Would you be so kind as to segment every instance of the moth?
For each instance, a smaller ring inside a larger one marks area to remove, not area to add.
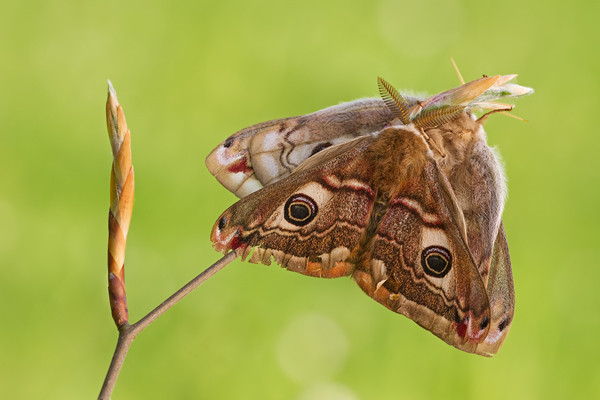
[[[326,278],[350,276],[365,293],[392,311],[405,315],[449,344],[466,352],[492,357],[499,349],[509,331],[513,318],[515,299],[509,251],[501,217],[506,195],[505,177],[498,154],[487,145],[483,124],[490,114],[512,110],[513,106],[495,101],[532,94],[532,89],[510,83],[517,75],[497,75],[478,79],[425,99],[402,94],[381,78],[377,78],[382,99],[363,99],[337,105],[307,115],[264,122],[239,131],[215,148],[206,159],[207,168],[226,188],[241,198],[218,218],[211,232],[211,240],[215,249],[223,254],[232,251],[252,263],[270,264],[272,260],[283,267],[305,275]],[[481,118],[474,117],[475,110],[488,111]]]

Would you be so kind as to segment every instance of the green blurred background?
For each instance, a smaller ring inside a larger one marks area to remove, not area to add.
[[[435,93],[459,85],[449,57],[453,56],[467,81],[484,75],[519,73],[519,84],[535,88],[535,95],[519,100],[515,112],[530,123],[495,115],[486,126],[490,143],[499,147],[506,164],[510,194],[504,217],[512,258],[517,299],[515,323],[499,355],[490,360],[453,349],[403,316],[392,313],[364,295],[349,279],[318,280],[266,266],[234,262],[143,332],[132,346],[113,394],[113,399],[186,398],[217,399],[521,399],[600,398],[599,296],[599,170],[595,162],[600,146],[596,117],[599,106],[599,2],[485,1],[212,1],[1,1],[0,6],[0,307],[0,390],[4,399],[80,399],[97,397],[117,338],[107,299],[106,257],[110,156],[104,113],[108,77],[115,86],[132,132],[137,195],[127,252],[127,287],[131,320],[137,320],[220,256],[210,247],[209,232],[218,215],[236,200],[205,170],[204,158],[217,144],[239,129],[266,120],[309,113],[346,100],[377,95],[376,78],[379,74],[397,87]]]

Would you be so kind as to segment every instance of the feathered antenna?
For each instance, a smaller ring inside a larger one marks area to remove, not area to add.
[[[383,100],[392,113],[404,124],[414,123],[415,127],[422,130],[427,140],[428,138],[424,130],[449,122],[465,111],[478,109],[491,111],[480,118],[477,122],[483,122],[493,113],[509,111],[514,107],[510,104],[498,103],[494,100],[505,98],[518,98],[533,93],[533,89],[510,83],[517,75],[507,75],[487,76],[465,83],[453,59],[451,59],[462,85],[430,97],[422,101],[418,101],[411,106],[395,88],[379,76],[378,83],[380,93]]]
[[[422,121],[421,125],[411,119],[411,114],[413,114],[415,109],[420,109],[420,101],[410,109],[408,104],[402,95],[389,83],[380,77],[378,77],[378,84],[381,96],[383,100],[395,116],[401,120],[402,124],[407,125],[408,123],[415,122],[415,125],[419,130],[427,141],[444,157],[446,157],[445,153],[427,134],[424,129],[438,125],[441,123],[449,121],[458,115],[465,107],[453,107],[443,106],[435,112],[431,109],[424,114],[420,114]],[[443,121],[436,124],[435,121]]]
[[[443,105],[443,106],[432,108],[432,107],[422,110],[414,120],[414,124],[418,127],[425,129],[433,128],[445,123],[452,121],[454,119],[465,110],[466,106],[459,106]]]
[[[482,123],[493,113],[509,111],[514,107],[510,104],[498,103],[494,101],[503,98],[515,98],[533,93],[533,89],[510,83],[517,75],[500,75],[489,77],[484,75],[482,78],[465,83],[453,59],[451,60],[462,85],[444,92],[434,95],[423,101],[418,101],[410,106],[401,94],[390,84],[378,76],[378,86],[382,99],[393,114],[405,125],[412,123],[423,135],[425,139],[445,157],[445,152],[427,135],[426,130],[449,122],[465,111],[476,109],[490,111],[476,121]]]
[[[405,125],[409,123],[408,108],[408,104],[404,98],[395,88],[382,78],[378,76],[378,85],[380,94],[383,100],[387,106],[397,119],[398,118]]]

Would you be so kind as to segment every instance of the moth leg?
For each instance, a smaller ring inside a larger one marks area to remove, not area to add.
[[[485,122],[489,117],[491,115],[495,113],[502,113],[506,115],[510,115],[511,114],[506,114],[506,111],[510,111],[513,109],[513,105],[504,109],[499,109],[490,111],[486,113],[475,121],[481,124],[484,124]]]

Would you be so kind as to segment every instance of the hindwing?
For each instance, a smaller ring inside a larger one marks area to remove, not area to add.
[[[448,203],[456,202],[451,192],[447,194],[445,177],[435,162],[430,161],[421,175],[404,182],[396,196],[389,203],[389,207],[382,219],[372,243],[368,265],[359,265],[354,274],[355,280],[366,293],[391,310],[407,316],[448,343],[464,351],[474,352],[478,343],[484,340],[489,328],[490,310],[486,290],[456,220],[462,216],[456,214],[457,208]]]
[[[504,229],[502,222],[501,224],[494,245],[487,289],[491,310],[492,319],[490,329],[485,341],[477,346],[476,353],[487,356],[491,356],[497,353],[509,332],[512,322],[514,313],[515,299],[513,279],[508,245]]]
[[[250,261],[270,264],[271,258],[284,267],[308,275],[332,278],[351,274],[353,264],[345,262],[356,250],[372,208],[375,194],[367,179],[372,172],[363,155],[369,143],[369,137],[356,139],[348,150],[310,170],[298,172],[287,178],[266,187],[243,198],[222,214],[213,227],[211,238],[217,250],[225,253],[231,249],[246,257],[255,249]],[[322,153],[326,159],[330,152]]]
[[[478,345],[475,352],[482,355],[491,356],[499,350],[508,333],[514,312],[515,297],[508,246],[501,218],[506,194],[505,179],[499,158],[481,138],[473,144],[465,154],[464,161],[450,170],[449,180],[465,218],[468,245],[480,275],[486,287],[492,313],[490,330],[484,342]],[[480,138],[486,137],[481,133]]]
[[[307,115],[264,122],[244,129],[231,136],[214,149],[206,159],[206,166],[219,182],[239,197],[243,197],[265,186],[289,176],[300,164],[313,155],[327,148],[353,139],[380,131],[394,117],[383,101],[378,99],[362,99],[330,107]]]

